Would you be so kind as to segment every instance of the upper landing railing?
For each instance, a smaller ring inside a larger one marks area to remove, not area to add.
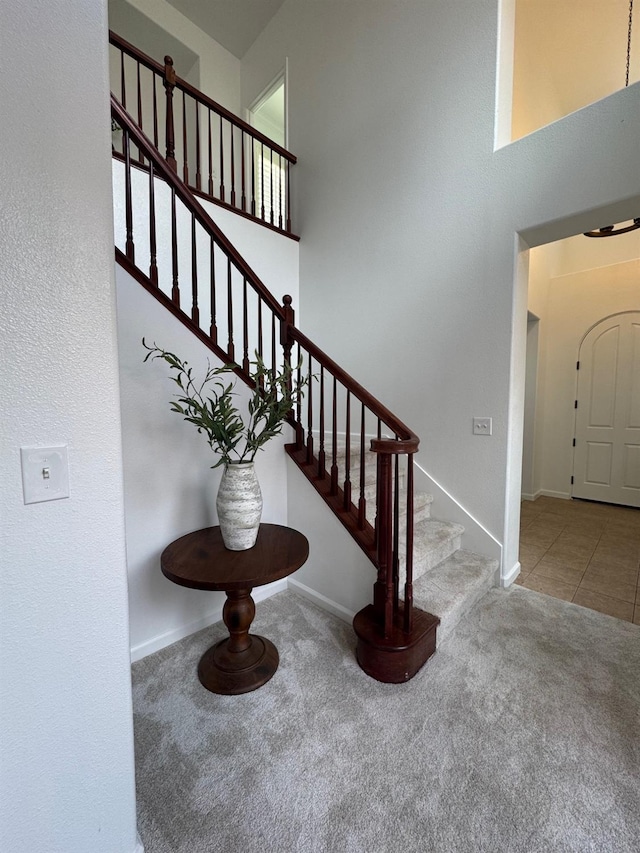
[[[163,66],[110,30],[112,90],[138,126],[165,156],[168,165],[194,193],[280,232],[292,236],[291,213],[290,168],[297,161],[293,155],[177,75],[170,56],[164,56]],[[123,140],[113,144],[116,154],[125,155]],[[143,163],[143,153],[139,151],[133,155],[133,162]]]

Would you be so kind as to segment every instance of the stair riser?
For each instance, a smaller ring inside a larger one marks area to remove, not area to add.
[[[450,556],[461,547],[461,536],[456,536],[441,543],[437,547],[429,549],[429,552],[423,557],[418,559],[414,556],[413,576],[415,580],[424,575]]]
[[[484,585],[476,590],[473,595],[469,595],[454,609],[443,617],[436,639],[436,648],[440,645],[442,641],[446,639],[459,622],[494,585],[490,577]]]
[[[499,570],[499,562],[467,551],[457,551],[427,574],[414,586],[414,604],[439,616],[441,623],[438,633],[438,645],[450,635],[454,628],[496,582],[496,577]]]
[[[431,518],[431,500],[422,500],[422,496],[414,495],[414,524]],[[367,520],[373,525],[375,521],[376,506],[375,503],[375,490],[368,496],[365,490],[365,497],[367,501],[367,507],[366,512]],[[406,511],[404,508],[406,504],[406,497],[401,494],[400,501],[400,507],[399,517],[401,538],[406,532]]]
[[[414,584],[420,578],[432,570],[458,550],[461,548],[461,535],[457,535],[442,541],[435,546],[429,547],[423,554],[419,541],[414,544],[413,577]],[[406,579],[406,565],[404,557],[401,556],[399,563],[400,586],[403,587]]]

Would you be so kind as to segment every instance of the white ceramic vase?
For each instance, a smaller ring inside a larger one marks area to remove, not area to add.
[[[238,551],[252,548],[256,542],[263,506],[263,502],[259,483],[255,471],[253,462],[232,463],[225,466],[217,497],[216,504],[223,541],[227,549]]]

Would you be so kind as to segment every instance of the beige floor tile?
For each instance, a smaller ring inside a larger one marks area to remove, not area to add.
[[[611,561],[602,561],[594,559],[588,565],[586,571],[586,575],[603,579],[607,579],[631,585],[636,586],[638,582],[639,570],[632,567],[621,566]]]
[[[543,512],[536,517],[535,522],[536,526],[544,527],[551,530],[555,529],[562,530],[566,527],[567,521],[565,515]]]
[[[618,544],[606,543],[601,540],[596,547],[593,553],[592,558],[599,562],[607,561],[617,565],[633,568],[637,568],[639,564],[639,558],[635,550],[630,550],[623,547]]]
[[[591,556],[598,544],[598,540],[593,538],[571,532],[566,529],[560,533],[554,544],[555,549],[572,553],[577,553]]]
[[[632,524],[636,524],[640,525],[640,509],[627,507],[621,507],[613,505],[609,505],[608,510],[608,514],[612,521],[620,523]]]
[[[544,556],[537,564],[532,571],[533,574],[555,579],[574,586],[578,586],[583,576],[583,569],[577,569],[573,568]]]
[[[521,570],[525,573],[531,573],[538,564],[541,558],[535,558],[529,559],[520,557]]]
[[[534,501],[534,506],[540,511],[561,514],[565,513],[571,504],[570,502],[562,499],[541,496]]]
[[[528,545],[524,543],[520,545],[519,554],[519,563],[520,561],[522,571],[526,573],[532,571],[535,566],[542,558],[546,552],[546,548]]]
[[[571,601],[576,591],[577,586],[573,584],[568,584],[558,580],[533,573],[532,573],[523,581],[522,585],[526,588],[568,601]]]
[[[533,545],[539,547],[547,548],[551,546],[559,534],[559,530],[554,530],[550,531],[546,528],[540,529],[533,529],[532,525],[523,531],[520,537],[520,541],[525,544]]]
[[[634,605],[640,620],[640,511],[596,502],[560,499],[542,496],[533,502],[523,501],[521,507],[520,561],[522,570],[516,582],[521,586],[567,600],[571,600],[573,591],[576,602],[627,620],[632,620]]]
[[[631,603],[635,603],[636,593],[636,584],[628,584],[608,578],[585,573],[580,584],[580,588],[616,599]]]
[[[636,605],[635,607],[633,620],[634,624],[636,624],[640,625],[640,606]]]
[[[639,526],[636,522],[632,525],[622,525],[615,522],[611,522],[606,525],[604,529],[604,535],[614,537],[622,541],[637,545],[640,541],[640,533]]]
[[[566,551],[561,548],[556,548],[555,542],[548,550],[544,556],[548,560],[558,565],[563,566],[578,571],[584,572],[591,558],[590,554],[571,553],[570,551]]]
[[[594,523],[589,520],[578,518],[569,518],[567,521],[563,535],[572,536],[579,536],[593,543],[597,542],[605,529],[604,523]]]
[[[578,589],[573,599],[574,603],[578,604],[611,616],[628,621],[632,621],[634,613],[634,606],[630,603],[622,601],[584,589]]]

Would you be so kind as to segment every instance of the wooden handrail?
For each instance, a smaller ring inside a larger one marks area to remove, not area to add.
[[[113,94],[111,94],[111,115],[124,130],[124,128],[135,144],[153,164],[156,177],[162,177],[185,206],[208,232],[214,236],[217,242],[251,284],[253,288],[279,319],[284,319],[284,309],[241,255],[170,167],[151,142],[123,108]]]
[[[184,91],[200,103],[209,108],[246,133],[266,145],[292,164],[298,163],[295,155],[268,137],[198,89],[187,81],[175,74],[175,86]],[[114,32],[109,29],[109,40],[112,45],[123,51],[160,76],[164,75],[165,65],[158,63],[146,54]]]
[[[151,70],[160,75],[164,74],[164,65],[157,62],[152,58],[113,31],[109,29],[109,42],[115,47],[130,55]]]

